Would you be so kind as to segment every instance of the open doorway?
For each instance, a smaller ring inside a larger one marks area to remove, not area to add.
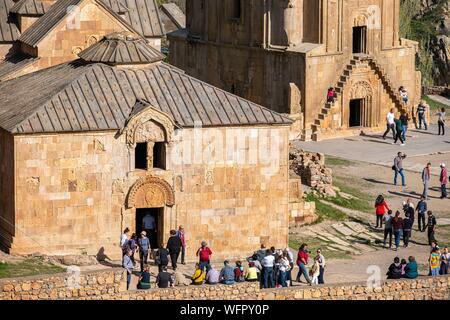
[[[363,99],[355,99],[350,101],[350,106],[349,111],[350,109],[349,116],[349,127],[361,127],[362,125],[362,115]]]
[[[366,47],[367,31],[367,27],[363,26],[364,27],[354,27],[353,30],[353,53],[366,53]]]
[[[152,248],[156,249],[159,245],[163,243],[164,237],[164,233],[163,216],[164,208],[141,208],[136,210],[136,222],[135,229],[137,234],[141,234],[141,231],[145,230],[150,241]],[[147,214],[152,218],[146,218],[146,228],[144,228],[144,218]],[[150,222],[153,221],[153,223]]]

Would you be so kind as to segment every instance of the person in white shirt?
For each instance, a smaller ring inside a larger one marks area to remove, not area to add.
[[[288,286],[287,279],[287,275],[290,269],[289,260],[286,253],[285,255],[284,252],[278,259],[277,263],[278,267],[279,273],[278,283],[283,287],[287,287]]]
[[[289,262],[290,267],[287,274],[287,281],[289,282],[289,286],[292,286],[292,271],[294,267],[294,256],[290,249],[289,248],[285,248],[283,252],[283,253],[287,258]]]
[[[275,288],[274,269],[275,261],[275,257],[272,253],[270,249],[266,251],[266,256],[262,259],[261,264],[263,268],[262,273],[263,287],[266,288]]]
[[[129,239],[129,235],[130,229],[127,227],[126,227],[121,235],[120,240],[120,246],[122,250],[122,256],[125,255],[126,251],[126,245]]]
[[[387,129],[383,135],[383,139],[386,139],[386,137],[390,130],[392,130],[393,135],[393,139],[395,139],[396,134],[395,127],[395,108],[392,108],[388,114],[387,113],[386,119],[387,125]]]
[[[316,285],[319,284],[318,279],[318,278],[320,274],[320,265],[318,261],[318,257],[316,256],[314,260],[313,264],[310,270],[311,283]]]

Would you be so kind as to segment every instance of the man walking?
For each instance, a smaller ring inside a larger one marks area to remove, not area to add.
[[[307,271],[308,257],[307,244],[302,244],[299,249],[298,255],[297,258],[297,264],[299,268],[299,271],[296,278],[297,282],[300,282],[300,278],[302,274],[305,278],[308,284],[311,284],[311,280],[309,276],[308,269]]]
[[[401,146],[404,146],[405,144],[403,138],[403,127],[401,122],[402,121],[398,119],[394,119],[395,126],[396,132],[395,131],[395,136],[393,144],[396,144],[399,139],[401,143]]]
[[[386,117],[387,129],[383,135],[383,139],[385,140],[386,139],[386,135],[388,134],[391,129],[393,134],[393,138],[394,140],[396,136],[395,127],[395,121],[394,123],[395,115],[395,108],[392,108]]]
[[[181,224],[177,232],[177,236],[181,239],[182,244],[181,251],[181,264],[185,265],[185,254],[186,244],[184,227]]]
[[[428,211],[428,220],[427,224],[425,228],[428,229],[428,241],[430,246],[433,245],[431,244],[437,240],[435,240],[435,236],[436,224],[437,224],[436,219],[432,212],[433,211]]]
[[[431,177],[431,163],[427,163],[427,166],[423,169],[422,174],[422,179],[424,187],[422,196],[426,199],[424,200],[429,200],[428,195],[429,184]]]
[[[156,231],[156,224],[154,216],[149,213],[148,213],[143,217],[142,224],[142,228],[146,231],[146,235],[148,236],[150,243],[151,250],[150,252],[151,258],[155,258],[155,256],[154,252],[158,247]]]
[[[420,201],[419,201],[417,205],[416,210],[418,213],[418,229],[419,231],[424,232],[426,227],[425,218],[427,210],[427,203],[424,197],[422,196]]]
[[[440,112],[437,113],[438,119],[438,135],[441,135],[441,131],[443,136],[445,135],[445,108],[441,108]]]
[[[419,123],[419,130],[423,129],[422,128],[422,121],[424,124],[425,130],[427,130],[426,113],[426,106],[425,101],[422,100],[417,109],[416,114],[418,115]]]
[[[398,175],[400,175],[402,180],[402,186],[404,187],[406,186],[405,181],[404,171],[403,166],[403,161],[406,157],[405,153],[399,152],[396,158],[394,158],[394,167],[393,165],[394,173],[394,185],[397,185],[397,181]]]
[[[401,114],[400,119],[402,127],[402,137],[403,141],[406,141],[406,136],[408,128],[408,124],[409,120],[410,120],[409,115],[407,112],[403,111]]]
[[[386,244],[388,236],[389,236],[389,247],[391,250],[392,246],[393,230],[393,226],[392,222],[393,222],[392,210],[389,210],[387,214],[383,218],[385,227],[384,232],[384,247],[386,247]]]
[[[138,241],[139,250],[140,262],[140,267],[141,273],[142,273],[144,269],[144,264],[145,266],[148,262],[148,255],[150,248],[150,242],[146,235],[146,231],[142,231],[140,239]]]
[[[447,171],[445,163],[442,163],[440,166],[441,170],[440,175],[441,193],[441,199],[447,198],[447,191],[446,186],[448,182],[448,178]]]
[[[176,230],[171,230],[170,232],[170,236],[167,243],[167,248],[169,252],[171,260],[173,270],[176,271],[177,267],[177,261],[182,247],[182,243],[181,239],[177,236],[177,234]]]

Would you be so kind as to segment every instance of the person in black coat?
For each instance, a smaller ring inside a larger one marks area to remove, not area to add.
[[[163,244],[160,244],[160,246],[156,253],[155,258],[155,264],[159,266],[158,267],[159,272],[160,272],[165,268],[167,268],[168,263],[168,259],[169,253],[167,249],[166,248],[165,249]]]
[[[400,261],[399,257],[395,257],[394,259],[394,263],[390,265],[387,273],[385,274],[388,276],[387,279],[398,279],[402,278],[402,270]]]
[[[169,252],[173,269],[174,270],[178,269],[177,268],[177,262],[182,246],[182,242],[179,236],[177,236],[177,232],[175,230],[171,230],[170,233],[171,236],[168,240],[167,244],[167,248]]]

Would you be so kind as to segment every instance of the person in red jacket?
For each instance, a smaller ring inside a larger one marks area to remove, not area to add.
[[[382,228],[383,217],[388,210],[390,210],[383,196],[381,195],[379,195],[376,200],[375,202],[376,214],[376,228]]]

